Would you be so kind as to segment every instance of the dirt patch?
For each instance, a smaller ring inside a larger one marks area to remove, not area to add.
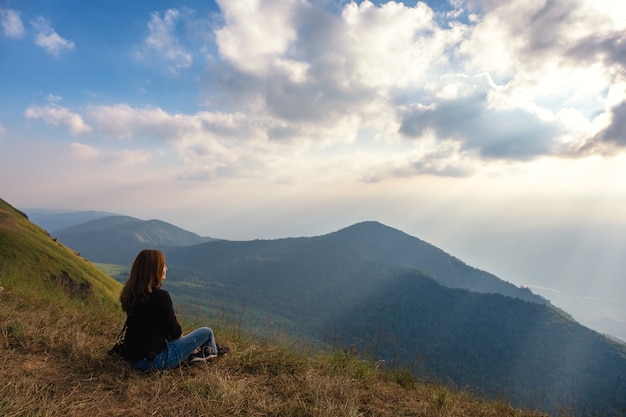
[[[58,274],[51,273],[46,279],[53,284],[58,286],[66,293],[71,296],[86,297],[92,293],[92,287],[90,283],[85,281],[80,281],[73,278],[70,275],[67,271],[63,270]]]

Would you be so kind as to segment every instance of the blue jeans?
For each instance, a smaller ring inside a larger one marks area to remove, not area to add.
[[[217,353],[217,347],[212,329],[208,327],[201,327],[178,339],[168,342],[164,351],[156,355],[153,361],[149,362],[144,359],[131,364],[136,368],[142,371],[159,370],[169,369],[177,366],[190,356],[196,349],[206,346],[210,346]]]

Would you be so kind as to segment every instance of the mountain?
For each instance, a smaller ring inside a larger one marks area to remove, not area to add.
[[[517,288],[475,268],[418,239],[376,222],[365,222],[324,236],[243,242],[217,241],[184,248],[170,248],[166,253],[168,265],[168,286],[195,311],[210,305],[234,316],[257,331],[284,333],[354,348],[395,366],[414,367],[417,375],[473,388],[492,397],[505,398],[520,406],[536,406],[554,412],[560,408],[579,409],[584,406],[595,413],[626,406],[626,387],[619,378],[626,373],[626,347],[580,325],[569,316],[527,290]]]
[[[517,287],[487,272],[472,267],[436,247],[396,229],[381,224],[377,222],[370,221],[357,224],[321,238],[328,241],[322,244],[343,248],[344,252],[350,251],[349,256],[353,257],[357,256],[379,263],[417,269],[429,275],[442,285],[453,288],[462,288],[477,292],[496,293],[533,302],[546,303],[546,300],[534,294],[527,289]]]
[[[0,381],[0,416],[47,416],[51,417],[164,415],[171,416],[230,416],[271,415],[275,416],[416,415],[480,415],[486,417],[541,417],[539,412],[517,410],[503,402],[491,402],[439,385],[423,385],[404,371],[386,372],[354,355],[338,351],[322,352],[298,351],[292,346],[245,337],[237,327],[228,327],[214,318],[211,324],[219,341],[232,347],[231,354],[218,361],[152,374],[141,373],[106,353],[119,331],[123,318],[117,299],[121,285],[53,238],[44,230],[29,221],[26,215],[0,199]],[[189,331],[189,318],[180,315],[185,332]],[[193,320],[206,322],[207,318],[195,316]]]
[[[241,242],[223,241],[217,246],[212,246],[211,250],[227,256],[230,250],[247,252],[254,263],[258,255],[254,251],[284,253],[285,256],[306,258],[313,255],[321,260],[309,271],[316,276],[318,267],[324,268],[325,264],[334,266],[343,263],[371,262],[396,267],[416,268],[428,274],[443,285],[455,288],[464,288],[472,291],[497,293],[538,303],[549,303],[545,299],[524,288],[519,288],[488,273],[472,267],[439,249],[417,238],[377,222],[370,221],[357,224],[328,235],[310,238],[293,238],[268,241]],[[56,232],[55,237],[93,262],[129,265],[140,250],[148,246],[160,248],[188,247],[217,240],[200,236],[159,220],[144,221],[126,216],[111,216],[70,227]],[[194,265],[204,262],[206,255],[203,247],[183,249],[186,265]],[[323,274],[332,276],[338,272],[338,268],[331,268]],[[180,253],[171,249],[169,253]],[[324,261],[325,256],[333,258]],[[326,248],[334,248],[330,252]]]
[[[91,210],[87,211],[53,210],[49,209],[33,208],[35,209],[22,209],[28,216],[29,220],[51,233],[73,226],[101,218],[119,215],[117,214],[108,212]]]
[[[194,282],[214,287],[211,293],[221,294],[220,297],[233,297],[230,292],[236,292],[235,299],[280,315],[286,310],[306,321],[306,327],[313,328],[329,313],[325,310],[310,317],[311,312],[316,312],[320,300],[332,299],[339,295],[349,302],[369,293],[380,284],[406,269],[421,271],[442,285],[486,293],[497,293],[542,304],[548,301],[528,291],[505,282],[490,274],[467,265],[426,242],[376,222],[364,222],[324,236],[241,242],[223,240],[182,248],[169,248],[166,254],[172,281]],[[271,298],[262,296],[271,293]]]
[[[142,220],[127,216],[108,216],[55,231],[54,236],[67,246],[72,248],[91,261],[123,265],[130,265],[139,251],[145,248],[164,248],[174,246],[188,246],[214,240],[208,237],[203,237],[170,224],[159,220]]]

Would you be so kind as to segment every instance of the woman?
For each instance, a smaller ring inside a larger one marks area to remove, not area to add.
[[[127,313],[125,340],[121,346],[120,354],[136,368],[143,371],[168,369],[177,366],[188,358],[190,363],[205,361],[227,353],[230,349],[216,345],[212,329],[205,327],[199,328],[184,336],[175,314],[169,293],[161,288],[162,281],[166,279],[167,268],[162,251],[145,249],[140,252],[133,263],[129,277],[122,290],[120,298],[123,310]]]

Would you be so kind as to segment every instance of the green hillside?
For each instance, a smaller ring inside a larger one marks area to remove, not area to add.
[[[0,264],[0,282],[5,288],[17,291],[34,302],[64,304],[89,303],[104,309],[117,310],[117,299],[121,286],[74,252],[52,238],[47,232],[29,221],[25,214],[15,209],[2,200],[0,200]]]
[[[158,374],[140,373],[106,354],[124,318],[117,301],[120,285],[73,252],[52,239],[45,231],[29,222],[24,215],[0,199],[0,347],[0,413],[3,417],[102,416],[262,416],[343,417],[347,416],[540,417],[540,413],[519,411],[502,402],[483,401],[463,391],[453,391],[443,386],[419,383],[408,373],[402,370],[384,371],[352,354],[339,350],[326,353],[311,352],[304,348],[275,341],[270,344],[244,336],[238,329],[210,320],[219,342],[231,346],[231,354],[214,363],[179,368]],[[185,330],[198,326],[187,318],[183,320]],[[210,319],[197,317],[204,325]]]

